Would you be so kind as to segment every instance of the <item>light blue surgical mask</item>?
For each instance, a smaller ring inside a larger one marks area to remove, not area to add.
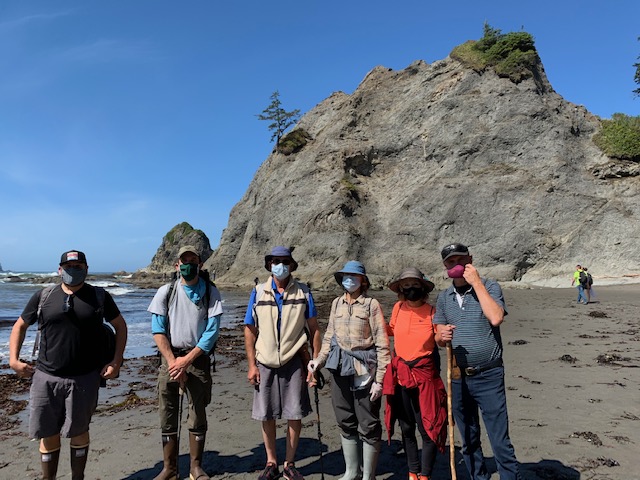
[[[345,290],[350,293],[353,293],[361,287],[361,280],[358,276],[344,275],[342,281],[342,285]]]
[[[286,279],[289,275],[290,274],[289,270],[289,266],[282,263],[278,263],[280,264],[272,264],[271,268],[271,272],[277,280],[282,280]]]

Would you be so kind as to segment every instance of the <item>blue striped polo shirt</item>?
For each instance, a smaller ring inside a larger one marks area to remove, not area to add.
[[[493,327],[483,312],[475,291],[469,286],[469,291],[463,295],[461,307],[458,302],[455,289],[453,285],[439,294],[433,324],[451,324],[456,326],[453,332],[452,346],[458,365],[463,368],[469,366],[477,367],[502,357],[503,346],[499,327]],[[501,287],[496,281],[489,279],[481,279],[490,295],[507,313]]]

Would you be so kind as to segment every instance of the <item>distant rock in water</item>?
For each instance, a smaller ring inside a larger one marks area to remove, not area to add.
[[[175,263],[177,259],[178,252],[182,246],[188,245],[192,245],[200,250],[203,262],[211,256],[212,251],[208,237],[200,230],[195,229],[186,221],[175,226],[164,236],[161,244],[151,262],[146,268],[142,269],[140,273],[167,275],[172,274],[175,270]]]
[[[318,286],[335,284],[332,274],[351,258],[363,261],[374,287],[386,285],[403,267],[415,265],[442,286],[445,282],[439,251],[444,245],[456,241],[468,244],[481,274],[501,280],[520,280],[541,284],[553,279],[569,287],[576,263],[587,265],[595,278],[640,272],[640,252],[635,243],[640,234],[640,176],[608,174],[622,169],[619,163],[605,156],[591,140],[600,127],[600,120],[583,107],[568,102],[554,91],[538,58],[528,77],[515,80],[498,75],[492,68],[477,71],[450,57],[432,64],[418,60],[400,72],[376,66],[351,95],[337,91],[302,117],[296,128],[305,131],[306,144],[288,154],[275,151],[263,162],[241,200],[234,206],[219,246],[204,266],[216,271],[218,283],[250,286],[256,276],[265,278],[264,255],[275,245],[296,246],[294,256],[300,265],[297,276]]]

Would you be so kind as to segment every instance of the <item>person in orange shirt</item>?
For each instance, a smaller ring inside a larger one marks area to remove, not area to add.
[[[398,294],[399,300],[394,306],[387,333],[394,338],[394,356],[384,378],[383,392],[387,397],[385,421],[390,438],[392,434],[394,421],[398,420],[400,427],[409,470],[409,480],[428,480],[431,476],[438,448],[444,452],[447,430],[446,391],[440,376],[439,355],[435,341],[435,330],[432,321],[436,309],[427,302],[429,294],[434,288],[434,284],[430,281],[416,268],[410,267],[402,270],[397,280],[389,284],[389,288]],[[422,439],[422,451],[420,456],[416,434],[416,427]]]

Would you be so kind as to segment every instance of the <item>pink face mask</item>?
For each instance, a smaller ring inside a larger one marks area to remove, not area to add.
[[[447,273],[450,278],[462,278],[464,274],[465,269],[465,265],[457,265],[447,270]]]

